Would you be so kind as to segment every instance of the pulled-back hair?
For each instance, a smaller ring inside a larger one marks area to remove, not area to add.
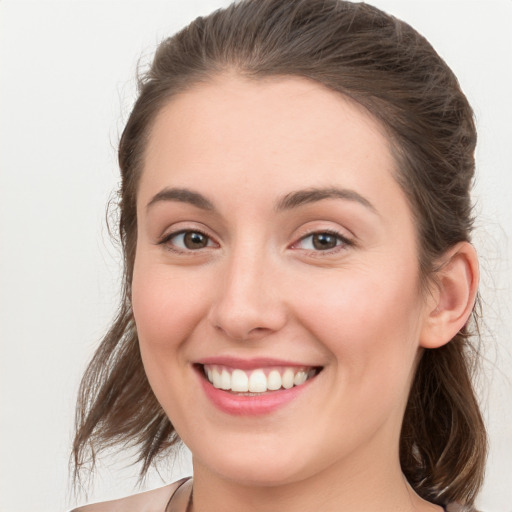
[[[313,80],[358,102],[380,121],[386,131],[397,165],[397,180],[407,197],[416,222],[419,244],[419,266],[423,285],[434,280],[439,257],[457,242],[469,241],[472,224],[470,193],[473,178],[476,135],[472,111],[452,71],[423,37],[407,24],[367,4],[333,0],[246,0],[193,21],[190,25],[159,45],[150,69],[139,80],[139,95],[120,140],[119,159],[121,174],[119,231],[124,253],[124,287],[119,313],[88,367],[81,384],[76,419],[76,434],[73,450],[76,471],[94,460],[98,450],[118,444],[137,446],[142,475],[179,440],[175,430],[153,394],[143,368],[131,306],[131,285],[137,239],[136,195],[151,126],[162,107],[178,93],[227,71],[255,80],[271,76],[298,76]],[[457,502],[471,506],[482,483],[486,451],[486,432],[471,382],[477,354],[471,336],[478,337],[475,309],[472,320],[447,344],[437,349],[425,350],[417,368],[404,417],[400,441],[400,459],[403,473],[420,497],[438,504]]]

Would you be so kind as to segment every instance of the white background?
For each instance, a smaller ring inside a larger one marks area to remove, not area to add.
[[[69,492],[67,463],[72,433],[75,396],[83,369],[116,309],[120,255],[110,241],[105,222],[105,203],[118,184],[115,146],[134,97],[137,59],[147,59],[161,38],[172,33],[198,15],[228,3],[221,0],[127,1],[0,1],[0,333],[1,339],[0,370],[1,415],[0,426],[0,512],[53,512],[69,508],[78,503]],[[488,330],[484,334],[486,365],[480,388],[492,443],[487,480],[478,505],[486,512],[512,512],[512,321],[512,247],[512,0],[403,0],[374,0],[374,4],[406,20],[425,35],[453,68],[474,107],[479,128],[478,173],[475,195],[479,217],[475,242],[482,257],[483,285]],[[89,496],[90,502],[134,493],[136,471],[104,466]],[[190,471],[186,460],[164,476],[170,481]],[[146,487],[163,485],[157,475],[151,475]]]

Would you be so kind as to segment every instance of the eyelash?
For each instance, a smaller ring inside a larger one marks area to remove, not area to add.
[[[337,252],[351,246],[355,245],[353,241],[347,238],[337,231],[328,229],[318,230],[310,232],[303,236],[296,242],[290,246],[293,248],[305,240],[316,235],[326,235],[334,237],[338,240],[336,246],[330,249],[321,250],[321,249],[313,250],[315,249],[307,249],[316,256],[327,256]]]
[[[326,230],[321,230],[313,231],[302,236],[298,241],[293,243],[290,247],[295,250],[301,242],[315,235],[326,235],[335,237],[337,242],[334,248],[326,249],[305,249],[316,256],[327,256],[355,245],[353,241],[347,238],[340,233],[334,230],[324,229]],[[208,245],[195,249],[183,249],[175,245],[170,243],[172,239],[182,235],[197,233],[201,235],[207,239],[209,243],[213,241],[212,237],[200,229],[183,229],[178,231],[167,234],[158,242],[158,245],[162,245],[166,247],[167,250],[180,254],[188,254],[199,251],[201,249],[206,249],[212,247]]]
[[[198,249],[183,249],[175,245],[170,243],[172,239],[177,237],[180,235],[193,234],[199,234],[206,238],[209,242],[213,240],[211,236],[199,229],[183,229],[178,231],[167,234],[162,239],[158,241],[158,245],[163,245],[168,250],[180,254],[189,254],[198,251]],[[209,248],[208,244],[205,248]]]

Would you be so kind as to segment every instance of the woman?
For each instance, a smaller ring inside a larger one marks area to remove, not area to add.
[[[194,478],[123,500],[85,507],[79,510],[194,510],[289,510],[434,511],[456,502],[471,509],[482,480],[486,448],[485,431],[470,380],[471,345],[478,281],[478,259],[469,241],[472,222],[469,193],[473,176],[476,135],[470,107],[451,71],[424,39],[407,25],[370,6],[334,0],[248,0],[200,19],[160,45],[120,141],[119,158],[122,175],[120,230],[125,256],[125,288],[119,316],[91,362],[82,384],[74,449],[77,472],[95,451],[118,441],[138,444],[143,473],[180,438],[193,452]]]

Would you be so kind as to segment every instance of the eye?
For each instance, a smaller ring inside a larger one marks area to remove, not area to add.
[[[341,246],[351,245],[350,241],[339,233],[327,231],[315,232],[301,238],[298,242],[294,244],[293,248],[297,248],[312,251],[328,251]]]
[[[216,246],[209,236],[197,230],[186,230],[175,233],[172,233],[165,237],[160,243],[166,245],[179,251],[192,251]]]

